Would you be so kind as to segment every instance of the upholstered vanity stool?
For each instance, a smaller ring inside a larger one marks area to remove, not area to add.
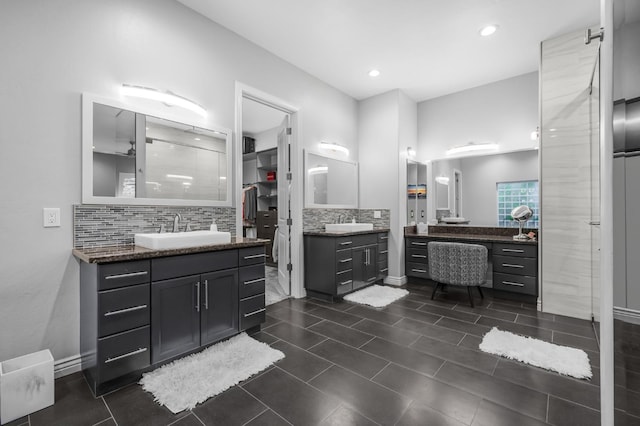
[[[431,298],[434,299],[439,286],[446,284],[462,286],[466,286],[468,293],[471,307],[474,307],[473,297],[471,291],[471,287],[476,287],[483,299],[483,294],[480,287],[486,280],[488,249],[482,245],[446,242],[428,242],[428,261],[430,278],[436,282]]]

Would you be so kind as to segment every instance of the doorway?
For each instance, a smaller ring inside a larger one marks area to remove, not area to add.
[[[272,304],[298,293],[293,287],[293,274],[299,261],[292,250],[292,237],[298,224],[294,217],[297,212],[291,208],[297,203],[291,201],[298,197],[292,194],[293,180],[291,152],[295,152],[293,145],[294,137],[295,109],[283,102],[254,89],[239,84],[237,88],[237,105],[236,128],[238,144],[236,151],[243,161],[236,162],[236,175],[241,186],[236,194],[242,194],[239,199],[236,224],[237,234],[245,237],[266,239],[270,242],[266,245],[265,298],[266,305]]]

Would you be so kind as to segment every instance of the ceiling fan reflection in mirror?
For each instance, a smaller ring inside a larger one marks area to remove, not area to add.
[[[129,141],[129,143],[131,146],[132,147],[128,149],[127,152],[116,152],[116,154],[117,154],[130,157],[135,157],[136,152],[135,145],[135,141]]]

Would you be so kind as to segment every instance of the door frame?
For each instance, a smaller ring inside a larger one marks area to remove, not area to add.
[[[304,297],[302,261],[302,213],[303,199],[302,150],[300,145],[301,121],[299,114],[299,108],[282,99],[240,82],[235,81],[235,116],[234,155],[236,159],[233,164],[234,182],[234,205],[236,209],[236,236],[242,236],[242,222],[241,200],[242,188],[242,171],[243,167],[241,142],[242,138],[242,115],[244,99],[249,99],[284,112],[290,115],[290,124],[292,131],[290,138],[290,157],[292,178],[291,189],[291,217],[292,221],[291,232],[291,297],[298,298]]]

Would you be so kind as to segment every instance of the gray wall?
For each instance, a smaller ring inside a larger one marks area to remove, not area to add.
[[[2,236],[0,278],[0,360],[50,347],[56,360],[76,357],[79,352],[79,263],[72,255],[72,205],[81,202],[81,93],[86,92],[109,98],[120,99],[119,88],[123,82],[171,90],[207,107],[208,117],[197,124],[205,128],[215,124],[234,129],[235,82],[239,81],[283,99],[300,108],[302,147],[330,138],[349,147],[357,159],[357,101],[172,0],[68,0],[60,2],[34,0],[3,2],[0,17],[0,57],[7,59],[0,68],[1,117],[0,138],[3,150],[0,160],[0,232]],[[61,207],[61,226],[57,228],[42,228],[42,207]],[[191,121],[197,119],[191,114],[173,109],[172,114]],[[157,104],[143,103],[150,108],[166,108]]]

